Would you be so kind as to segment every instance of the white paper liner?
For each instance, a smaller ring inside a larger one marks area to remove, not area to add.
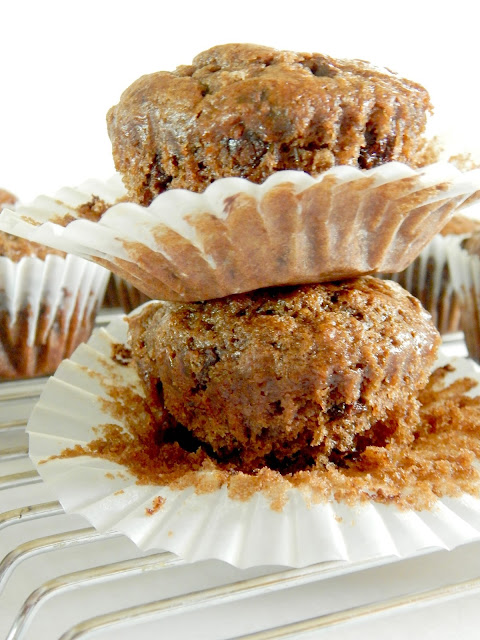
[[[171,551],[189,561],[217,558],[239,567],[278,565],[297,567],[334,560],[355,561],[391,556],[403,558],[432,549],[449,549],[480,538],[480,500],[467,494],[455,499],[443,498],[429,511],[403,511],[392,505],[369,503],[352,507],[334,501],[308,506],[300,493],[292,489],[287,503],[281,512],[273,511],[262,494],[256,494],[247,502],[230,499],[225,487],[213,493],[196,495],[193,488],[177,491],[161,486],[139,486],[125,468],[109,461],[84,456],[39,462],[77,444],[83,445],[95,438],[94,427],[107,423],[121,424],[102,409],[101,398],[109,396],[90,372],[95,371],[110,380],[112,374],[111,344],[126,342],[127,326],[124,318],[117,318],[105,329],[97,330],[87,344],[80,345],[70,360],[65,360],[46,386],[28,422],[31,458],[43,479],[57,496],[66,511],[84,515],[99,531],[114,529],[124,533],[143,550],[162,549]],[[447,377],[446,384],[456,378],[467,376],[480,380],[480,368],[468,359],[454,359],[455,372]],[[142,392],[135,369],[117,364],[115,370],[125,387]],[[166,499],[161,509],[152,515],[145,515],[158,495]],[[442,365],[453,360],[441,355],[438,364]]]
[[[467,235],[454,238],[449,237],[448,254],[449,266],[457,295],[460,301],[462,317],[462,326],[469,355],[480,364],[480,257],[463,249],[461,245]]]
[[[452,277],[449,261],[449,254],[453,246],[459,244],[459,235],[449,235],[445,236],[438,234],[422,251],[419,255],[404,271],[397,273],[381,274],[382,277],[396,281],[418,299],[431,315],[433,321],[440,333],[444,334],[461,330],[461,309],[456,286]],[[474,205],[461,212],[462,216],[475,220],[480,220],[480,206]]]
[[[109,308],[120,308],[127,314],[148,300],[148,297],[135,287],[122,278],[112,273],[109,279],[103,302],[103,306]]]
[[[92,329],[96,311],[103,297],[109,272],[102,267],[72,255],[62,256],[47,254],[44,260],[34,256],[26,256],[16,262],[4,256],[0,257],[0,314],[2,325],[0,340],[0,378],[26,377],[53,373],[62,359],[69,356],[79,343],[88,338]]]
[[[279,284],[297,284],[326,281],[370,273],[402,271],[441,228],[456,209],[480,195],[480,170],[462,173],[449,163],[437,163],[416,171],[401,163],[392,162],[366,172],[344,166],[336,167],[315,178],[299,171],[280,171],[271,176],[260,186],[240,178],[225,178],[216,181],[201,194],[175,189],[160,194],[148,208],[122,201],[108,209],[98,223],[80,218],[76,207],[98,196],[111,202],[122,197],[125,193],[117,180],[64,190],[54,198],[40,197],[29,206],[20,206],[14,211],[4,210],[0,217],[0,229],[101,263],[145,292],[149,297],[170,300],[202,300]]]
[[[432,240],[406,269],[399,273],[382,274],[382,276],[398,283],[418,299],[430,314],[435,325],[442,334],[459,331],[461,314],[457,293],[451,278],[448,256],[448,249],[451,245],[451,241],[438,233]]]

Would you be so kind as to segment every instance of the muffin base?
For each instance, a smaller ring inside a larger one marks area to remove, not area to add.
[[[215,473],[207,468],[199,470],[176,487],[140,484],[125,466],[104,459],[85,456],[48,459],[61,453],[66,447],[85,446],[100,435],[96,427],[109,423],[123,430],[121,414],[113,411],[109,387],[116,386],[118,400],[141,392],[138,377],[132,367],[126,366],[121,354],[126,347],[127,324],[122,317],[92,335],[88,345],[79,346],[72,359],[63,362],[54,377],[50,379],[29,421],[30,455],[40,474],[67,512],[83,514],[97,529],[122,531],[142,549],[167,549],[190,561],[217,558],[240,567],[269,565],[302,566],[334,560],[355,561],[386,557],[404,558],[435,548],[449,549],[480,538],[480,499],[467,494],[437,499],[430,510],[401,510],[394,504],[382,504],[369,500],[351,505],[331,499],[317,504],[305,493],[296,488],[287,492],[287,501],[279,511],[271,506],[276,497],[266,477],[249,499],[232,498],[226,486],[219,488]],[[455,360],[456,372],[448,375],[447,383],[466,375],[480,381],[480,369],[467,360]],[[58,393],[63,393],[64,403],[58,407]],[[442,365],[452,360],[443,358],[438,364]],[[118,356],[112,360],[112,349]]]

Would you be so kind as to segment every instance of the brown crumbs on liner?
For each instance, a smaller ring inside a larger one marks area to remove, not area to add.
[[[92,197],[90,201],[79,206],[77,210],[79,217],[90,220],[96,223],[102,217],[103,213],[113,205],[106,202],[96,195],[92,195]]]
[[[146,515],[150,516],[157,512],[162,508],[166,501],[166,499],[160,496],[157,496],[157,497],[153,499],[151,508],[146,508],[145,511]]]
[[[105,472],[105,477],[109,479],[113,479],[115,478],[114,474],[110,473],[112,472],[107,472],[106,474]]]
[[[123,366],[127,366],[131,363],[132,359],[132,354],[130,349],[123,344],[113,343],[112,346],[112,360],[117,363]]]
[[[264,467],[249,473],[239,472],[233,465],[216,461],[200,446],[193,450],[183,449],[178,442],[160,441],[158,428],[144,398],[131,388],[110,386],[108,393],[110,400],[103,400],[103,408],[123,426],[104,424],[99,426],[99,437],[84,446],[77,445],[51,458],[65,458],[86,455],[105,459],[120,464],[134,476],[138,484],[166,486],[176,491],[192,486],[197,494],[210,493],[225,485],[231,499],[244,501],[260,491],[274,510],[282,510],[291,489],[299,489],[308,503],[326,502],[332,498],[351,505],[372,500],[384,504],[393,503],[401,509],[430,509],[439,497],[460,495],[464,492],[476,496],[480,494],[480,475],[475,465],[480,458],[480,397],[471,397],[465,394],[478,383],[465,377],[445,387],[445,377],[453,368],[449,365],[435,371],[431,376],[427,387],[419,393],[421,421],[412,444],[399,444],[392,441],[385,446],[368,446],[354,458],[337,466],[334,462],[286,474]]]
[[[111,389],[113,383],[117,382],[118,384],[122,383],[124,379],[119,373],[116,366],[116,362],[113,358],[108,358],[98,353],[97,358],[99,363],[102,364],[104,371],[101,372],[93,370],[86,366],[79,365],[79,368],[85,372],[91,380],[96,380],[100,385],[108,391]],[[108,377],[104,376],[107,372]],[[129,363],[125,363],[126,367]]]
[[[35,219],[28,216],[21,216],[21,220],[24,221],[30,225],[35,226],[40,226],[42,223]]]
[[[113,495],[120,495],[125,493],[123,489],[121,489],[115,492],[114,493]]]
[[[66,214],[66,215],[51,216],[49,220],[49,222],[51,222],[60,226],[65,227],[72,222],[78,219],[74,216],[70,214]],[[40,224],[38,221],[36,224]]]

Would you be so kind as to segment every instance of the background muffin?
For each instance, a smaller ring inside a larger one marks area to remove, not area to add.
[[[441,231],[406,269],[398,273],[382,274],[385,278],[394,280],[420,300],[425,309],[432,315],[432,320],[442,335],[461,330],[461,307],[456,286],[452,278],[448,252],[452,250],[452,245],[460,241],[461,236],[470,235],[476,231],[480,230],[480,221],[466,216],[455,215],[445,226]]]
[[[98,306],[103,296],[109,272],[99,266],[76,257],[6,233],[0,233],[0,380],[47,375],[53,373],[62,359],[69,356],[80,343],[87,340],[92,330]],[[14,206],[15,198],[7,192],[0,190],[0,208]]]
[[[448,257],[450,271],[452,275],[452,280],[460,305],[462,321],[462,327],[468,352],[471,358],[480,364],[480,283],[479,279],[480,269],[480,231],[477,231],[467,237],[456,242],[450,241]]]
[[[109,110],[107,120],[116,168],[122,175],[130,197],[141,204],[148,204],[158,194],[170,188],[183,188],[198,192],[220,177],[239,176],[260,184],[273,172],[285,169],[298,169],[316,175],[336,165],[347,165],[367,169],[389,161],[399,160],[415,167],[424,163],[425,143],[423,136],[427,114],[431,109],[428,93],[419,85],[378,70],[361,61],[341,61],[319,54],[293,53],[250,44],[228,44],[214,47],[196,56],[191,65],[178,67],[174,72],[159,72],[141,77],[124,92],[118,105]]]
[[[151,298],[149,297],[124,279],[112,273],[108,281],[102,306],[108,308],[120,308],[127,314]]]

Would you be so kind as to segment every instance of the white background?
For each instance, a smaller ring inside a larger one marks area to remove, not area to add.
[[[268,0],[208,1],[187,2],[180,0],[113,0],[54,1],[0,0],[1,53],[0,60],[1,90],[0,115],[0,186],[9,189],[26,202],[41,193],[53,194],[59,187],[78,184],[89,178],[108,178],[114,170],[104,117],[109,107],[118,102],[121,92],[140,75],[162,69],[170,70],[181,64],[188,64],[197,53],[216,44],[228,42],[250,42],[299,51],[316,51],[340,57],[358,57],[386,67],[423,84],[429,90],[436,109],[437,128],[447,132],[453,152],[480,149],[478,96],[480,47],[476,3],[470,0],[443,2],[408,0],[401,2],[377,1]]]

